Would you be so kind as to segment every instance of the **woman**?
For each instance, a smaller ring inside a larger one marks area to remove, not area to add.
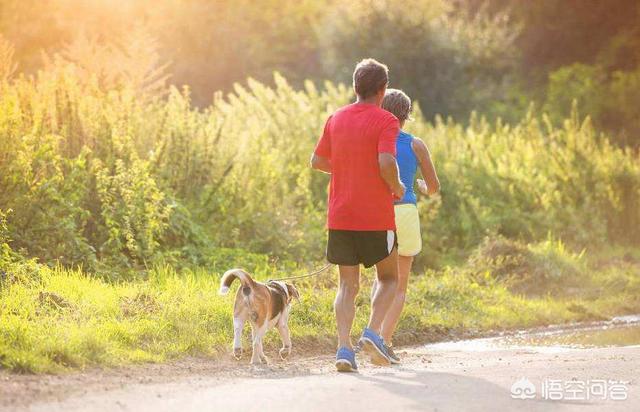
[[[426,144],[421,140],[402,130],[405,123],[409,118],[412,108],[410,99],[403,91],[395,89],[387,89],[382,104],[382,108],[394,114],[400,122],[401,129],[397,139],[396,147],[400,178],[406,189],[404,197],[395,203],[395,219],[397,234],[399,259],[398,264],[398,285],[394,302],[384,318],[381,335],[387,345],[387,349],[393,363],[400,363],[399,359],[392,349],[392,338],[404,305],[408,280],[414,258],[421,250],[422,244],[416,194],[414,190],[414,184],[418,167],[424,179],[417,179],[418,190],[425,195],[433,195],[439,191],[440,184]],[[378,285],[374,284],[373,293]]]

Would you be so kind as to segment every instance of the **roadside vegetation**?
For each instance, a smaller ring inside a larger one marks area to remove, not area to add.
[[[176,271],[167,265],[148,270],[145,280],[117,282],[106,281],[81,271],[22,262],[5,266],[0,296],[0,367],[16,372],[57,373],[68,369],[95,366],[116,366],[142,362],[160,362],[187,356],[229,357],[232,335],[232,297],[220,297],[217,293],[220,272],[201,269]],[[397,345],[483,335],[491,331],[582,321],[606,319],[612,316],[640,312],[640,261],[628,258],[609,267],[586,261],[584,257],[567,252],[559,242],[543,242],[528,246],[516,245],[523,254],[497,251],[486,244],[475,251],[473,259],[460,267],[426,271],[413,277],[409,290],[408,302],[396,337]],[[294,356],[333,350],[335,332],[332,305],[336,274],[334,268],[320,277],[297,283],[302,295],[300,302],[295,304],[290,322],[294,345]],[[368,315],[369,291],[374,274],[367,270],[359,298],[354,334],[365,326]],[[251,268],[259,280],[301,272],[259,263]],[[276,331],[267,335],[267,355],[276,358],[280,342]],[[514,289],[506,273],[512,273],[519,279]],[[250,354],[249,329],[245,335],[245,350]],[[525,283],[533,293],[519,293]]]

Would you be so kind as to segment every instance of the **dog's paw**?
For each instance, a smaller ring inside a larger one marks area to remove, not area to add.
[[[236,360],[240,360],[242,357],[243,353],[243,349],[241,348],[234,348],[233,351],[233,356],[234,356]]]
[[[279,353],[282,360],[285,360],[290,355],[291,351],[291,347],[284,347],[280,349]]]

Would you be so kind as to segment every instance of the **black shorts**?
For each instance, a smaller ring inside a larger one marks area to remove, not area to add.
[[[397,237],[395,231],[390,230],[376,231],[361,231],[339,230],[329,229],[326,255],[328,262],[339,265],[357,265],[362,264],[366,267],[371,267],[389,256],[395,247],[397,247]]]

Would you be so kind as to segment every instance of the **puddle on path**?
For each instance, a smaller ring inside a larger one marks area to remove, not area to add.
[[[640,315],[633,315],[614,318],[610,321],[584,324],[575,324],[566,326],[558,325],[543,329],[516,332],[497,337],[450,342],[444,342],[426,346],[430,349],[441,350],[482,351],[492,351],[510,349],[525,349],[537,352],[560,352],[575,349],[601,347],[615,347],[640,345]]]

